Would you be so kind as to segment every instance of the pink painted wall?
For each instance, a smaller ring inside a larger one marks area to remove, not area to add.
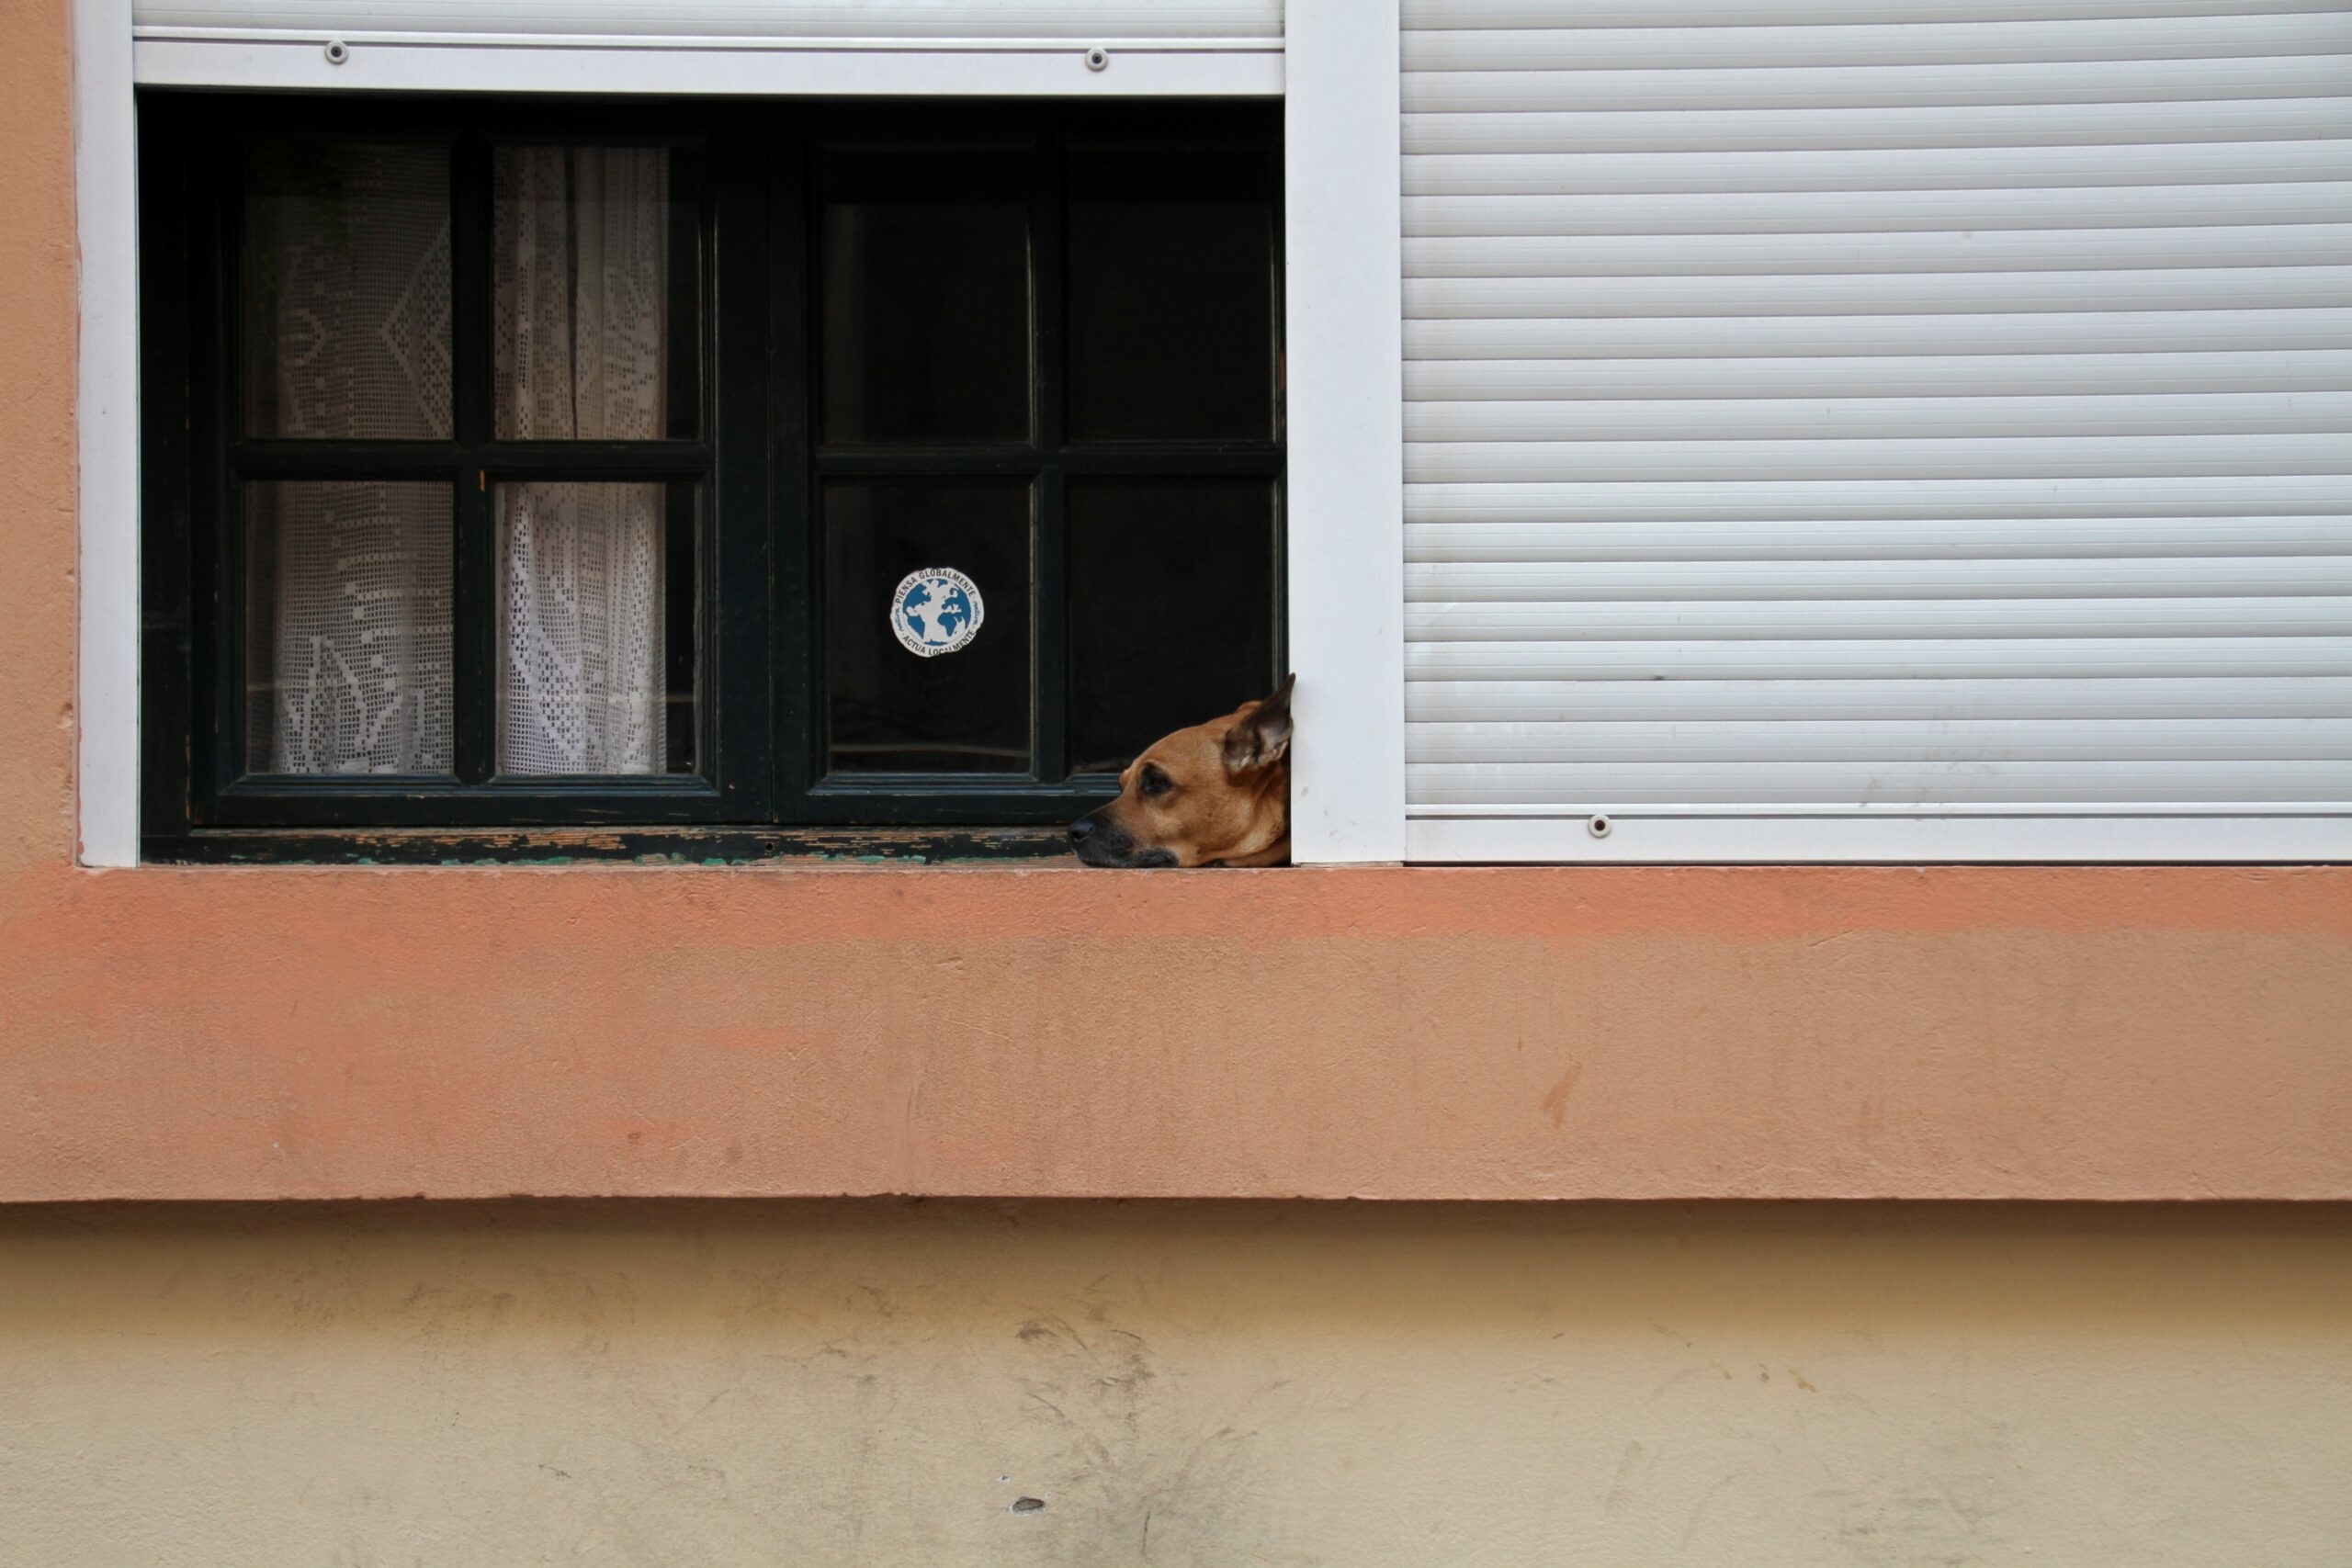
[[[2352,871],[2228,869],[1374,870],[1118,875],[1071,869],[74,869],[74,243],[63,0],[5,0],[0,96],[0,492],[10,499],[0,601],[0,1199],[383,1195],[922,1192],[1435,1197],[2347,1197],[2352,1179]]]
[[[1185,874],[1039,870],[157,869],[91,874],[48,864],[9,875],[0,940],[18,958],[0,1082],[0,1197],[883,1192],[1434,1197],[2342,1197],[2352,1193],[2352,880],[2332,870],[1332,870]]]

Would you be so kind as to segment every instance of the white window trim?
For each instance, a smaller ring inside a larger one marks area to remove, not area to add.
[[[609,95],[1214,96],[1273,96],[1283,91],[1283,45],[1281,39],[1105,39],[1102,66],[1091,64],[1087,47],[1063,39],[643,38],[276,29],[145,28],[136,38],[133,66],[139,85],[266,90],[401,90]],[[340,60],[329,59],[329,44],[340,45]]]
[[[78,732],[79,859],[87,867],[120,867],[137,864],[140,744],[140,468],[136,178],[130,0],[74,0],[73,23],[75,180],[80,305],[76,407],[79,483]]]
[[[1300,682],[1294,702],[1298,734],[1292,762],[1292,856],[1298,863],[1382,863],[1406,860],[1405,737],[1400,23],[1397,0],[1288,0],[1285,185],[1288,642]]]
[[[1119,40],[1100,71],[1067,43],[1033,40],[632,40],[349,35],[343,64],[328,62],[326,37],[160,31],[134,39],[129,0],[74,0],[82,321],[78,415],[81,472],[80,803],[83,864],[122,867],[137,863],[140,743],[138,303],[133,85],[670,93],[1283,96],[1287,90],[1288,633],[1304,742],[1295,758],[1294,853],[1301,863],[1395,862],[1405,858],[1403,665],[1399,29],[1396,0],[1291,0],[1286,40]]]

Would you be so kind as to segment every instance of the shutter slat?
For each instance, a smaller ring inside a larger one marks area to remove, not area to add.
[[[1999,718],[2041,721],[2198,717],[2242,720],[2301,718],[2342,720],[2352,709],[2352,674],[2287,683],[2253,676],[1866,679],[1573,680],[1513,682],[1412,682],[1407,687],[1408,720],[1429,727],[1423,739],[1451,746],[1471,746],[1486,726],[1542,726],[1571,735],[1595,723],[1816,722]]]
[[[1525,807],[1547,814],[1565,808],[1633,818],[1644,808],[1710,805],[1728,807],[1898,806],[1948,811],[1977,804],[2063,807],[2117,802],[2137,805],[2237,803],[2246,805],[2352,802],[2343,759],[2282,759],[2259,755],[2242,760],[1985,760],[1914,754],[1857,761],[1470,764],[1408,763],[1408,795],[1417,806]]]
[[[1770,21],[1789,26],[2012,22],[2063,23],[2086,19],[2194,17],[2236,17],[2254,12],[2271,14],[2323,12],[2337,9],[2338,0],[1792,0],[1770,7]],[[1404,0],[1400,15],[1404,29],[1709,28],[1745,28],[1759,19],[1754,0],[1577,0],[1571,6],[1557,0]]]
[[[2008,311],[1996,308],[1970,312],[1788,316],[1717,314],[1682,317],[1434,318],[1405,322],[1407,359],[1605,358],[1700,359],[1764,355],[1971,355],[2177,352],[2352,347],[2352,310],[2343,307]]]
[[[2231,299],[2267,309],[2352,307],[2352,265],[2270,268],[2022,273],[1929,273],[1744,277],[1459,278],[1406,280],[1404,294],[1407,319],[1573,320],[1578,317],[1889,314],[1910,305],[1926,315],[2029,311],[2081,312],[2105,302],[2122,311],[2211,308]]]
[[[1498,235],[1413,237],[1403,242],[1405,265],[1414,278],[1773,275],[1931,272],[2091,271],[2327,265],[2352,251],[2352,222],[2177,228],[2109,228],[1814,233]]]
[[[2352,462],[2344,469],[2315,473],[2206,477],[1991,478],[1735,481],[1670,479],[1644,481],[1408,484],[1406,500],[1408,523],[1459,521],[1621,521],[1655,523],[1810,520],[1815,518],[1911,519],[2232,516],[2293,513],[2328,516],[2345,512],[2352,493]]]
[[[2026,62],[2281,55],[2352,51],[2352,17],[2329,10],[2254,16],[2133,17],[2066,20],[1862,23],[1806,26],[1744,26],[1735,28],[1564,27],[1408,28],[1403,38],[1402,61],[1407,71],[1668,69],[1816,65]]]
[[[1831,682],[1866,671],[1873,680],[1933,682],[2230,677],[2352,677],[2352,636],[2159,636],[2138,637],[1884,637],[1863,640],[1770,637],[1417,642],[1408,651],[1408,694],[1445,682],[1449,690],[1422,699],[1419,717],[1476,701],[1479,689],[1507,693],[1524,685],[1589,682],[1608,690],[1660,691],[1679,682],[1716,681],[1730,682]]]
[[[1491,111],[1414,114],[1406,119],[1402,145],[1408,154],[1673,152],[2109,145],[2296,140],[2352,135],[2352,103],[2337,96],[2173,102],[2157,117],[2135,104],[1937,105],[1727,109]]]
[[[1487,442],[1710,440],[1730,428],[1753,440],[1947,437],[2334,433],[2352,428],[2352,391],[2213,393],[1973,396],[1535,400],[1418,400],[1408,404],[1404,426],[1408,440],[1423,443]]]
[[[2050,355],[1783,356],[1696,359],[1488,359],[1424,360],[1408,363],[1404,376],[1408,398],[1429,401],[1550,400],[1853,399],[1866,397],[1994,397],[2021,386],[2039,388],[2043,395],[2338,391],[2352,388],[2352,348],[2299,351]]]
[[[2346,222],[2352,220],[2352,182],[2333,180],[2237,185],[2087,186],[2008,190],[1752,191],[1596,195],[1520,194],[1409,195],[1403,199],[1404,233],[1409,238],[1459,235],[1471,237],[1769,233],[1833,234],[1913,231],[1964,231]]]
[[[1604,71],[1407,71],[1402,81],[1402,106],[1408,113],[1904,107],[1939,104],[2135,103],[2332,96],[2342,92],[2345,61],[2334,54],[2154,61]]]
[[[1408,522],[1407,556],[1414,563],[1521,562],[1534,573],[1594,562],[1698,560],[1710,562],[1957,560],[2048,561],[2087,559],[2097,564],[2160,558],[2210,558],[2225,544],[2232,558],[2352,555],[2352,515],[1984,519],[1939,517],[1898,519],[1684,522],[1668,529],[1646,520],[1617,518],[1588,522],[1487,520],[1483,510],[1477,522]]]
[[[1998,476],[2017,478],[2244,476],[2338,473],[2347,462],[2346,436],[2333,433],[2268,434],[1763,440],[1408,443],[1405,471],[1408,481],[1486,482],[1925,479]]]
[[[1505,641],[1561,642],[1583,639],[1914,639],[2144,636],[2153,637],[2352,637],[2352,597],[2296,596],[2282,598],[2218,598],[1898,600],[1792,598],[1758,600],[1410,604],[1405,608],[1408,641]]]
[[[1722,720],[1694,723],[1600,719],[1572,723],[1412,723],[1408,728],[1407,763],[1471,766],[1579,765],[1613,763],[1833,764],[1890,761],[1928,763],[2239,761],[2246,759],[2352,761],[2352,717],[1959,717],[1935,713],[1882,720],[1815,712],[1794,719]]]
[[[2325,556],[2165,557],[2121,559],[2089,558],[2008,559],[1921,558],[1858,560],[1461,561],[1408,563],[1405,595],[1408,604],[1572,604],[1627,601],[1776,601],[1800,593],[1822,600],[1969,600],[2076,599],[2106,594],[2119,600],[2307,595],[2352,597],[2352,547]]]
[[[2314,140],[2083,147],[2004,146],[1951,149],[1881,148],[1816,151],[1468,153],[1408,155],[1404,159],[1402,189],[1405,196],[1571,195],[1820,191],[1903,191],[2195,185],[2343,180],[2352,169],[2352,141]],[[2352,56],[2343,65],[2352,76]]]

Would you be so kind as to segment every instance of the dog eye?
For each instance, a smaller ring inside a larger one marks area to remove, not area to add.
[[[1148,764],[1141,772],[1138,781],[1138,793],[1147,797],[1156,797],[1167,794],[1173,786],[1173,781],[1159,766]]]

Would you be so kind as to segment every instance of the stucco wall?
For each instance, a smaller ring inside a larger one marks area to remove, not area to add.
[[[0,946],[17,961],[0,987],[0,1200],[395,1196],[962,1194],[1073,1196],[2342,1198],[2352,1195],[2352,867],[1326,868],[1173,876],[1046,869],[566,867],[74,868],[76,563],[71,82],[63,0],[0,0],[0,459],[7,570],[0,570]]]
[[[0,1564],[812,1563],[2330,1563],[2352,1561],[2352,1220],[2342,1208],[672,1205],[0,1208]],[[64,0],[0,0],[0,1198],[355,1192],[963,1190],[2340,1195],[2352,1190],[2352,883],[2340,871],[1377,873],[1101,881],[1072,873],[73,870],[75,567],[72,182]]]
[[[2341,1568],[2352,1548],[2352,1217],[2342,1209],[1867,1206],[997,1205],[879,1202],[85,1209],[0,1213],[0,1562],[49,1568],[522,1563],[1113,1568],[1116,1565],[1524,1565],[2005,1564]]]

